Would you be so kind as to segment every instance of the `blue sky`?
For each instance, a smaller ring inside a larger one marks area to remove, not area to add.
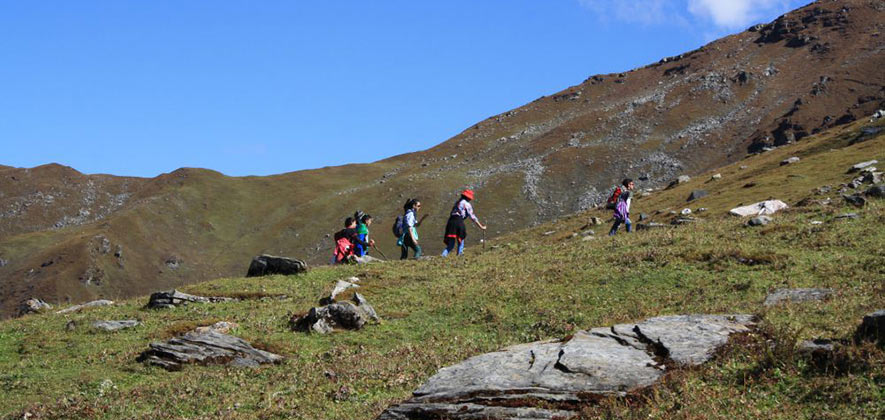
[[[355,162],[368,162],[437,145],[478,121],[578,83],[594,74],[624,71],[693,49],[718,37],[743,30],[752,23],[765,22],[808,1],[766,0],[587,0],[311,1],[24,1],[0,0],[0,164],[26,168],[56,161],[86,173],[153,176],[182,167],[205,167],[231,175],[262,175]]]

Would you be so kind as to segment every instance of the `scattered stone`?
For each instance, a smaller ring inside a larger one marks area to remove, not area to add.
[[[278,274],[283,275],[291,275],[303,273],[308,271],[308,266],[305,261],[283,257],[268,255],[262,255],[254,257],[249,267],[246,277],[254,277]]]
[[[582,241],[590,241],[595,239],[595,236],[591,235],[587,235],[589,236],[584,236],[582,239]]]
[[[21,316],[34,313],[41,313],[52,309],[52,306],[44,301],[38,298],[31,298],[21,303],[19,308],[18,315]]]
[[[353,288],[357,288],[361,287],[356,284],[343,280],[339,280],[334,287],[332,291],[328,297],[324,299],[328,303],[323,303],[323,300],[321,300],[321,304],[325,304],[334,303],[337,296],[347,290]]]
[[[173,255],[173,256],[168,257],[164,262],[167,267],[173,270],[175,270],[179,268],[182,261],[179,257]]]
[[[798,350],[803,353],[828,352],[833,352],[835,349],[835,343],[829,340],[821,339],[817,339],[813,340],[807,340],[800,343],[798,347]]]
[[[874,120],[876,120],[882,118],[884,115],[885,117],[885,110],[878,110],[873,114],[871,122]]]
[[[764,302],[764,306],[771,306],[783,303],[797,303],[811,301],[820,301],[828,298],[835,292],[831,289],[817,288],[799,288],[795,289],[779,289],[767,296]]]
[[[738,168],[741,170],[745,170],[749,168],[749,167],[745,165],[742,165]]]
[[[843,195],[843,198],[845,201],[847,203],[860,208],[866,204],[866,199],[858,193],[853,195]]]
[[[801,160],[799,159],[801,158],[793,156],[795,157],[791,157],[780,162],[781,167],[782,166],[797,163]]]
[[[867,184],[878,184],[882,183],[883,179],[883,172],[872,171],[870,172],[864,172],[861,182]]]
[[[109,332],[130,328],[140,325],[140,323],[136,320],[111,320],[109,321],[96,321],[91,324],[93,328]]]
[[[696,210],[697,213],[707,212],[708,210],[707,208],[701,207]]]
[[[732,334],[749,332],[755,323],[751,315],[683,315],[652,318],[636,324],[624,324],[578,332],[565,341],[544,341],[508,347],[500,351],[479,355],[440,370],[415,392],[410,400],[389,408],[379,416],[378,420],[393,420],[427,418],[476,419],[498,418],[519,419],[566,419],[576,417],[576,405],[596,400],[604,396],[621,396],[654,385],[671,367],[680,368],[700,365],[710,360],[716,350],[726,344]]]
[[[674,180],[668,185],[667,189],[669,189],[681,184],[683,184],[688,182],[692,179],[688,176],[686,175],[681,175]]]
[[[707,196],[708,192],[704,190],[693,190],[686,201],[690,201],[688,202]]]
[[[150,344],[148,349],[139,356],[137,360],[148,364],[162,367],[167,370],[172,371],[180,370],[184,364],[222,364],[230,366],[253,367],[268,363],[280,363],[284,357],[275,354],[254,348],[247,342],[239,338],[214,331],[201,332],[191,331],[180,337],[173,338],[165,342],[155,342]]]
[[[858,219],[859,215],[856,213],[847,213],[836,216],[835,219]]]
[[[363,256],[354,256],[355,259],[358,264],[366,264],[383,262],[384,260],[374,257],[370,255],[365,255]]]
[[[3,267],[9,264],[8,260],[2,259],[0,259],[0,267]]]
[[[671,223],[673,225],[682,225],[694,223],[698,220],[697,219],[692,217],[686,216],[681,216],[672,220]]]
[[[851,173],[861,171],[861,170],[876,164],[879,162],[876,160],[869,160],[871,161],[861,162],[852,166],[847,172],[847,173]]]
[[[679,214],[686,216],[686,215],[690,215],[692,212],[693,211],[689,208],[685,208],[679,212],[681,213]]]
[[[878,185],[870,188],[864,193],[867,197],[884,198],[885,198],[885,185]]]
[[[817,199],[809,197],[803,199],[796,204],[796,207],[800,207],[819,206],[823,207],[828,206],[832,204],[832,200],[828,198],[824,199]]]
[[[555,231],[548,231],[543,233],[543,236],[549,236],[557,232]]]
[[[650,222],[652,223],[642,224],[641,223],[636,225],[638,230],[651,230],[656,229],[663,228],[667,227],[667,225],[660,223]]]
[[[832,187],[828,185],[826,185],[818,188],[812,191],[814,194],[819,195],[824,195],[829,193],[832,191]]]
[[[597,217],[591,217],[589,221],[589,223],[591,226],[595,226],[602,225],[603,223],[602,219],[601,219]]]
[[[729,214],[742,217],[750,216],[767,215],[773,214],[789,207],[787,204],[779,200],[767,200],[746,206],[738,207],[730,210]]]
[[[351,302],[336,302],[313,308],[304,316],[296,315],[289,320],[290,328],[295,331],[314,332],[322,334],[330,333],[336,328],[359,330],[369,321],[378,321],[378,317],[373,307],[359,293],[355,293]]]
[[[723,176],[719,173],[712,175],[711,180],[720,180],[722,177]]]
[[[876,341],[880,346],[885,345],[885,310],[878,310],[878,311],[865,315],[861,324],[856,331],[854,336],[855,342],[870,341]]]
[[[649,219],[649,215],[644,213],[640,213],[639,216],[639,221],[643,221]]]
[[[63,314],[75,312],[78,312],[84,308],[93,307],[105,306],[109,306],[114,304],[114,302],[109,300],[96,300],[86,303],[77,305],[61,310],[57,311],[56,314]]]
[[[174,290],[168,291],[155,292],[151,295],[146,308],[153,309],[171,308],[181,305],[186,305],[189,303],[214,303],[230,301],[235,299],[224,297],[204,297],[187,294]]]
[[[214,332],[225,334],[229,333],[233,329],[238,327],[239,325],[235,323],[224,321],[220,321],[208,326],[203,326],[195,328],[194,332],[195,331],[199,333]]]
[[[810,223],[813,225],[821,225],[824,223],[821,221],[811,221]]]
[[[66,331],[70,332],[75,330],[78,324],[75,320],[69,320],[65,325],[65,331]]]
[[[766,225],[772,221],[771,217],[765,216],[758,216],[753,218],[748,221],[748,226],[761,226]]]

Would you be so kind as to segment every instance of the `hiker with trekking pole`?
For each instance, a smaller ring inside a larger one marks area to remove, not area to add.
[[[398,237],[397,245],[401,246],[401,260],[407,259],[410,248],[414,250],[414,258],[419,258],[422,254],[422,250],[418,243],[419,239],[417,229],[427,216],[423,216],[419,222],[416,216],[421,207],[421,202],[417,199],[412,198],[407,200],[404,206],[404,215],[397,218],[393,227],[394,235]]]
[[[465,189],[453,207],[445,229],[444,238],[444,242],[446,246],[441,255],[445,257],[457,246],[457,255],[459,256],[463,254],[467,233],[464,221],[469,217],[483,232],[483,238],[481,242],[484,247],[484,232],[487,228],[478,219],[474,212],[471,202],[474,198],[474,192],[469,189]]]

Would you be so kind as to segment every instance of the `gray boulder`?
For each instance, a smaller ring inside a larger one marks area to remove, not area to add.
[[[780,162],[781,167],[782,166],[797,163],[800,161],[800,158],[795,156],[786,159]]]
[[[680,176],[679,176],[668,185],[667,189],[669,189],[681,184],[684,184],[690,181],[692,179],[688,176],[686,175],[682,175]]]
[[[820,301],[828,298],[835,292],[831,289],[819,288],[799,288],[795,289],[779,289],[767,296],[764,302],[764,306],[771,306],[783,303],[798,303],[812,301]]]
[[[853,165],[850,169],[849,167],[848,173],[851,173],[860,171],[864,169],[873,165],[877,164],[879,162],[876,160],[869,160],[871,161],[861,162],[860,163]]]
[[[281,275],[291,275],[303,273],[309,270],[306,262],[300,260],[284,257],[268,255],[261,255],[254,257],[247,272],[246,277],[254,277],[278,274]]]
[[[174,290],[157,292],[151,294],[148,304],[144,307],[151,309],[157,309],[170,308],[191,303],[215,303],[235,300],[234,299],[225,297],[209,297],[197,296],[184,293]]]
[[[885,345],[885,310],[878,310],[878,311],[865,315],[861,324],[856,331],[854,338],[856,342],[868,341],[872,341],[876,342],[880,345]]]
[[[479,355],[440,370],[415,392],[410,400],[387,409],[377,419],[390,420],[437,418],[468,419],[506,418],[511,419],[565,419],[577,417],[576,406],[606,396],[621,396],[653,385],[667,372],[668,366],[681,367],[697,366],[711,359],[717,349],[726,343],[731,334],[748,332],[755,322],[751,315],[683,315],[653,318],[636,324],[624,324],[578,332],[566,341],[545,341],[513,346],[500,351]]]
[[[57,311],[56,314],[64,314],[68,313],[77,312],[85,308],[94,307],[105,306],[109,306],[114,304],[114,302],[109,300],[102,300],[104,299],[88,302],[83,304],[75,305],[65,309]]]
[[[859,194],[855,194],[853,195],[843,195],[843,199],[844,199],[846,203],[853,205],[857,207],[863,207],[866,203],[864,197]]]
[[[205,332],[191,331],[179,337],[173,338],[165,342],[154,342],[149,345],[149,349],[142,353],[136,360],[152,365],[159,366],[171,371],[180,370],[184,364],[222,364],[231,366],[252,367],[262,364],[282,362],[283,357],[275,354],[254,348],[246,341],[236,337],[210,330]]]
[[[749,226],[762,226],[766,225],[772,221],[771,217],[765,216],[758,216],[749,220],[748,223]]]
[[[109,320],[107,321],[96,321],[92,323],[92,327],[101,330],[111,332],[123,329],[132,328],[141,324],[136,320]]]
[[[38,298],[31,298],[21,303],[18,311],[18,315],[21,316],[34,313],[41,313],[52,309],[52,306],[44,301]]]
[[[877,185],[868,189],[865,193],[866,197],[885,198],[885,185]]]
[[[707,196],[708,192],[704,190],[693,190],[686,201],[690,201],[688,202]]]
[[[295,331],[312,332],[327,334],[337,328],[355,330],[360,330],[368,321],[378,321],[378,316],[374,309],[361,294],[355,293],[350,302],[334,302],[318,307],[313,307],[306,315],[294,315],[289,322],[290,328]]]

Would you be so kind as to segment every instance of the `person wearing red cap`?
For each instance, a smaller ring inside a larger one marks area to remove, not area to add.
[[[469,189],[465,189],[458,200],[453,207],[450,217],[447,223],[444,238],[446,249],[441,253],[444,258],[458,245],[458,255],[462,255],[464,248],[464,242],[466,238],[466,227],[464,221],[469,217],[481,230],[486,230],[486,226],[479,221],[473,210],[471,202],[474,198],[474,192]]]

